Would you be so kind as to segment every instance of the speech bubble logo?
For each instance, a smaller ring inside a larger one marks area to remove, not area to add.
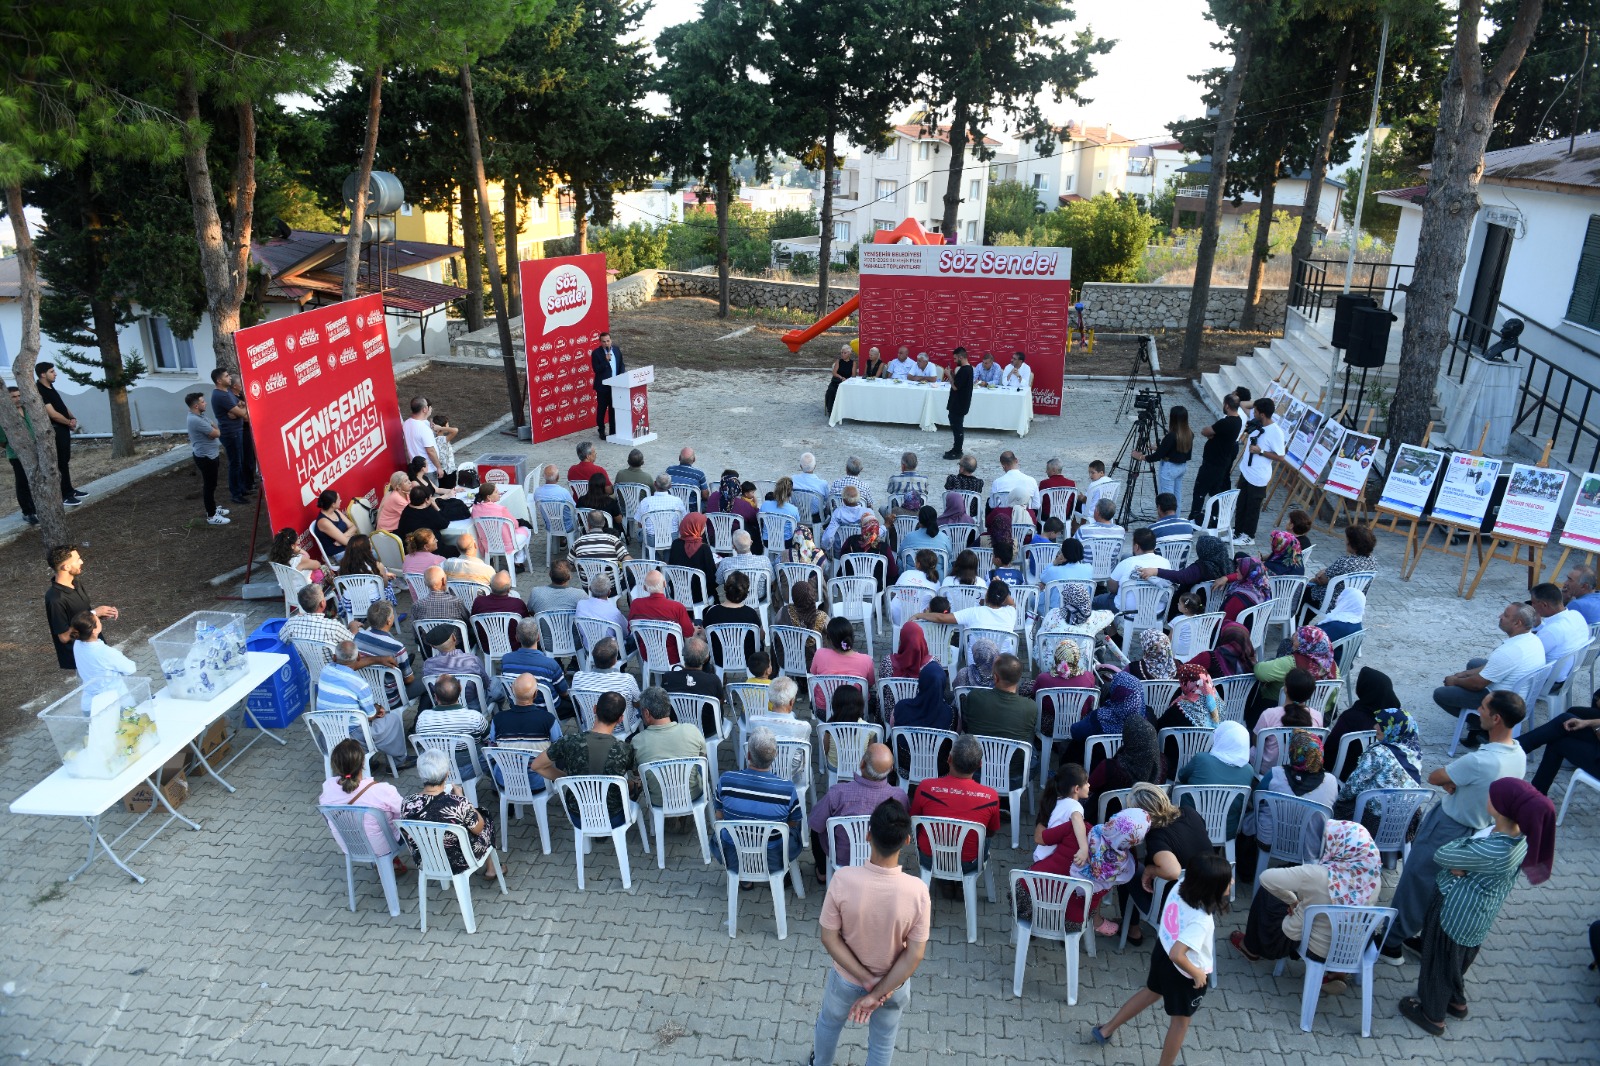
[[[571,266],[562,266],[550,272],[540,285],[539,303],[545,317],[543,331],[545,335],[559,328],[581,322],[589,312],[593,298],[593,290],[587,275],[583,271]]]

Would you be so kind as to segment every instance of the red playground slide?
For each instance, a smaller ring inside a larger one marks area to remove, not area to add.
[[[859,296],[855,296],[811,326],[804,329],[792,330],[782,336],[782,341],[792,353],[797,353],[803,345],[855,312],[859,306]],[[895,244],[899,243],[936,245],[945,243],[941,235],[928,233],[917,221],[908,218],[893,229],[877,231],[873,236],[873,244]]]

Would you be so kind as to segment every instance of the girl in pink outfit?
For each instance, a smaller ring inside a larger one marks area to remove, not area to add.
[[[394,822],[401,816],[402,798],[392,784],[377,782],[366,773],[365,752],[360,742],[347,738],[335,746],[330,756],[334,776],[325,780],[317,802],[323,806],[349,805],[376,808],[382,812],[381,817],[368,817],[364,823],[370,846],[376,855],[396,853],[398,837]],[[406,873],[406,867],[399,858],[394,858],[395,873]],[[343,852],[346,844],[336,831],[333,837]]]

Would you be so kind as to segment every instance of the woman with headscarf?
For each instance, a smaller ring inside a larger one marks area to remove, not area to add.
[[[1156,732],[1151,724],[1141,715],[1134,715],[1127,718],[1117,732],[1122,736],[1122,744],[1115,756],[1102,760],[1090,769],[1090,794],[1085,803],[1086,810],[1097,813],[1103,793],[1129,788],[1142,781],[1157,783],[1160,777],[1160,759]]]
[[[1227,575],[1232,568],[1228,545],[1212,534],[1203,534],[1197,540],[1195,546],[1195,561],[1188,566],[1177,570],[1171,570],[1151,567],[1138,570],[1137,574],[1143,581],[1158,577],[1173,583],[1175,587],[1175,596],[1196,586],[1209,583]]]
[[[925,504],[917,511],[917,526],[901,537],[896,549],[900,555],[926,549],[940,552],[947,563],[951,556],[951,545],[949,536],[940,529],[941,516],[938,510],[931,505]]]
[[[941,529],[949,524],[965,523],[969,524],[974,522],[974,518],[968,509],[966,497],[961,492],[952,490],[945,493],[944,510],[937,515],[937,524]]]
[[[1286,530],[1272,531],[1269,540],[1269,553],[1262,561],[1266,569],[1274,576],[1303,576],[1304,568],[1299,541],[1295,534]]]
[[[1555,835],[1555,810],[1549,799],[1518,777],[1504,777],[1490,784],[1487,807],[1494,829],[1486,836],[1471,835],[1442,845],[1432,856],[1438,871],[1421,934],[1421,963],[1417,995],[1400,1000],[1400,1014],[1433,1036],[1443,1035],[1446,1015],[1462,1020],[1469,1015],[1463,982],[1517,877],[1519,868],[1533,886],[1548,880],[1553,866]]]
[[[933,658],[925,633],[916,621],[907,621],[901,625],[899,632],[898,650],[880,656],[878,677],[883,678],[917,678],[924,664]]]
[[[1023,485],[1010,489],[1005,506],[989,508],[986,518],[986,531],[989,536],[991,545],[1013,541],[1013,525],[1033,525],[1033,519],[1029,509],[1032,493]]]
[[[1348,586],[1342,588],[1332,610],[1317,623],[1331,641],[1335,642],[1362,630],[1367,597],[1364,591]]]
[[[1203,667],[1212,678],[1222,678],[1253,673],[1256,665],[1255,652],[1249,629],[1235,622],[1225,622],[1220,628],[1215,646],[1211,650],[1203,652],[1191,658],[1189,663]]]
[[[1039,673],[1034,682],[1035,693],[1045,689],[1060,688],[1095,688],[1099,683],[1092,665],[1085,663],[1081,648],[1075,640],[1068,639],[1057,642],[1052,652],[1052,667]],[[1048,728],[1042,725],[1041,730],[1048,732]]]
[[[993,672],[994,664],[999,654],[999,647],[992,641],[985,639],[978,639],[970,645],[970,665],[963,666],[956,672],[954,684],[958,688],[967,687],[992,688],[994,683]]]
[[[698,512],[690,512],[679,522],[678,535],[670,545],[667,561],[668,565],[692,567],[703,575],[704,583],[703,591],[708,598],[715,596],[717,589],[716,576],[717,562],[710,546],[705,537],[707,526],[705,514]]]
[[[817,566],[823,566],[826,561],[826,553],[816,541],[812,526],[805,524],[797,525],[786,554],[785,561]]]
[[[1088,908],[1088,914],[1094,914],[1104,897],[1114,886],[1130,881],[1138,867],[1133,852],[1149,832],[1150,821],[1148,814],[1140,808],[1132,807],[1120,811],[1105,822],[1091,827],[1088,836],[1088,855],[1083,864],[1072,866],[1072,876],[1089,880],[1094,886],[1094,893]],[[1115,936],[1121,927],[1117,923],[1102,918],[1094,929],[1101,936]],[[1069,922],[1087,920],[1085,915],[1075,915],[1076,906],[1070,906],[1066,917]]]
[[[1258,682],[1256,699],[1258,704],[1272,705],[1278,702],[1283,683],[1292,669],[1306,670],[1317,681],[1338,678],[1338,670],[1327,635],[1317,626],[1302,626],[1292,637],[1289,653],[1257,664],[1253,672]]]
[[[731,513],[734,503],[740,496],[741,480],[736,470],[725,469],[718,483],[718,487],[707,500],[707,506],[709,510],[722,513]]]
[[[1248,608],[1262,603],[1270,598],[1271,592],[1267,571],[1259,559],[1249,556],[1240,556],[1236,561],[1234,572],[1213,581],[1212,586],[1224,590],[1221,610],[1227,622],[1235,621],[1239,613]]]
[[[1362,667],[1355,680],[1355,700],[1334,721],[1324,743],[1325,749],[1336,759],[1344,736],[1349,733],[1376,730],[1376,714],[1381,710],[1400,707],[1400,703],[1389,676],[1373,667]],[[1343,779],[1347,778],[1362,753],[1362,744],[1354,743],[1343,767]]]
[[[1097,636],[1111,624],[1115,617],[1114,611],[1106,610],[1093,610],[1092,598],[1087,587],[1077,584],[1070,584],[1061,587],[1061,604],[1046,613],[1039,625],[1038,633],[1072,633],[1093,637]]]
[[[1366,906],[1374,902],[1380,887],[1381,857],[1367,829],[1351,821],[1330,820],[1325,823],[1321,853],[1317,862],[1271,869],[1262,874],[1259,889],[1253,896],[1245,929],[1231,933],[1230,942],[1237,952],[1250,962],[1281,959],[1300,946],[1305,927],[1305,909],[1313,905]],[[1325,919],[1312,924],[1307,948],[1314,961],[1324,961],[1331,947],[1332,927]],[[1322,992],[1338,995],[1347,989],[1345,974],[1328,971],[1323,975]]]
[[[1209,674],[1201,667],[1192,663],[1181,663],[1175,667],[1175,678],[1180,684],[1179,690],[1172,703],[1156,721],[1157,729],[1178,728],[1196,728],[1215,729],[1221,722],[1222,705]]]
[[[927,646],[924,642],[920,654],[926,657],[916,671],[917,689],[913,697],[897,701],[889,711],[888,728],[909,727],[951,729],[955,710],[946,698],[947,674],[942,664],[928,654]],[[902,635],[901,654],[906,652],[906,637]],[[895,669],[903,669],[903,664],[897,664]],[[907,623],[914,628],[915,623]]]
[[[868,510],[860,517],[860,532],[847,537],[842,546],[841,555],[858,553],[876,555],[885,560],[884,573],[876,575],[878,592],[882,592],[886,583],[893,584],[900,574],[895,557],[888,544],[882,537],[882,526],[878,518],[872,511]]]
[[[1129,666],[1128,670],[1141,680],[1174,680],[1177,674],[1169,637],[1160,629],[1150,629],[1141,634],[1141,658]]]
[[[1252,786],[1254,782],[1253,772],[1249,762],[1250,740],[1248,732],[1241,723],[1223,720],[1213,731],[1210,751],[1197,752],[1178,774],[1176,779],[1179,784],[1195,785]],[[1230,810],[1228,831],[1230,838],[1237,834],[1246,804],[1241,801]]]
[[[790,588],[790,602],[784,606],[776,624],[792,626],[814,630],[819,634],[824,632],[829,619],[826,612],[818,609],[815,587],[809,581],[796,581]]]
[[[1322,741],[1314,734],[1298,729],[1288,738],[1288,764],[1273,767],[1255,783],[1255,792],[1266,791],[1303,798],[1331,808],[1338,792],[1338,780],[1324,770]],[[1256,818],[1254,797],[1242,823],[1239,843],[1236,847],[1238,870],[1253,871],[1256,861],[1255,847],[1270,845],[1274,829],[1270,811]]]
[[[1377,789],[1401,789],[1425,787],[1423,783],[1420,737],[1407,713],[1398,706],[1380,709],[1374,713],[1374,728],[1378,734],[1377,742],[1366,749],[1348,772],[1346,779],[1339,787],[1334,808],[1336,817],[1353,818],[1358,797],[1364,792]],[[1382,812],[1382,803],[1370,804],[1362,820],[1375,827]],[[1350,714],[1349,709],[1339,717]]]

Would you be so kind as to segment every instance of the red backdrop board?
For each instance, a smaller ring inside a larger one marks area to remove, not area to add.
[[[1005,248],[863,244],[860,248],[860,349],[863,360],[870,347],[878,346],[885,360],[892,359],[899,345],[907,345],[913,355],[922,350],[944,367],[952,366],[951,351],[958,346],[966,347],[975,365],[986,350],[994,352],[998,364],[1007,365],[1013,351],[1024,351],[1033,373],[1034,413],[1059,415],[1071,300],[1070,248]]]
[[[529,422],[535,443],[595,428],[595,400],[590,353],[609,326],[605,255],[595,254],[523,261],[519,264],[523,302],[529,402]]]
[[[315,500],[322,490],[332,487],[344,501],[383,489],[393,472],[405,468],[406,454],[382,299],[375,294],[262,323],[235,333],[241,385],[249,408],[256,452],[272,528],[305,530],[316,514]]]

